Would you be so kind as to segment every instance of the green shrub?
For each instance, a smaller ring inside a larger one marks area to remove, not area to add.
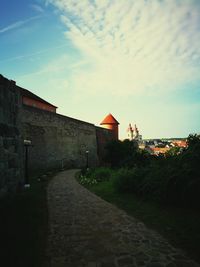
[[[112,171],[108,168],[102,167],[100,168],[90,169],[86,171],[82,172],[81,173],[79,178],[79,182],[83,185],[94,185],[100,182],[107,181],[110,179]]]
[[[112,176],[113,185],[115,189],[116,190],[120,192],[136,192],[138,187],[139,182],[140,184],[140,179],[142,178],[138,168],[129,169],[125,168],[122,168],[117,171],[114,172]]]
[[[95,178],[98,182],[107,181],[110,179],[112,171],[110,168],[102,167],[100,168],[98,168],[94,169],[91,175]]]
[[[94,185],[98,183],[97,180],[92,177],[91,177],[84,175],[81,174],[79,178],[79,180],[80,184],[85,185]]]
[[[104,160],[113,168],[132,168],[136,166],[139,166],[147,164],[149,160],[149,154],[144,151],[138,149],[138,145],[137,142],[126,139],[127,140],[121,141],[120,140],[114,141],[109,142],[105,148],[106,148],[106,152]]]
[[[121,192],[131,192],[143,198],[155,200],[164,203],[172,205],[189,206],[194,207],[192,206],[200,207],[200,170],[199,166],[200,160],[200,136],[194,135],[188,137],[188,147],[180,152],[182,153],[159,157],[147,157],[145,153],[140,153],[134,144],[127,140],[123,142],[119,141],[110,143],[108,147],[107,146],[108,151],[107,155],[109,162],[115,169],[103,168],[98,168],[87,171],[81,176],[80,181],[83,184],[91,185],[106,181],[111,180],[114,190]]]

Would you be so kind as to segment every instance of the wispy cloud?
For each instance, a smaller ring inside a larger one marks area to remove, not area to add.
[[[42,90],[42,92],[47,92],[49,93],[45,96],[49,99],[50,96],[52,96],[52,102],[62,102],[65,95],[66,91],[70,89],[70,77],[69,73],[70,73],[84,67],[87,62],[81,61],[79,63],[75,62],[73,58],[69,55],[64,54],[60,56],[51,60],[47,63],[44,63],[39,69],[34,72],[27,73],[23,75],[19,75],[19,76],[14,78],[20,82],[29,89],[31,85],[33,90],[40,95]],[[58,92],[62,92],[62,94],[58,94]],[[62,105],[65,106],[65,104]]]
[[[44,9],[40,6],[35,4],[31,4],[30,7],[37,12],[42,13],[44,12]]]
[[[2,60],[0,60],[0,63],[13,61],[18,60],[24,59],[25,58],[29,58],[39,55],[47,53],[53,50],[59,49],[65,47],[66,47],[69,45],[65,43],[65,44],[60,45],[58,46],[50,47],[50,48],[38,51],[35,52],[30,54],[20,55],[19,56],[6,58]]]
[[[73,58],[69,55],[63,54],[57,58],[49,61],[49,62],[45,64],[38,70],[37,71],[18,76],[19,79],[23,79],[27,77],[31,77],[32,78],[37,76],[37,77],[41,76],[45,76],[45,78],[50,80],[54,80],[56,75],[61,76],[66,77],[70,76],[67,74],[75,72],[73,73],[75,73],[81,69],[83,69],[87,66],[88,62],[83,60],[78,62],[74,62]],[[53,73],[53,78],[52,76]]]
[[[126,1],[120,0],[100,0],[94,1],[86,0],[82,1],[70,0],[47,0],[47,2],[56,6],[62,13],[60,17],[62,21],[66,26],[66,37],[78,48],[93,67],[90,71],[85,70],[78,73],[79,77],[75,82],[77,87],[84,88],[92,92],[105,90],[112,93],[126,93],[130,94],[143,91],[143,92],[176,88],[184,84],[200,78],[200,3],[196,1],[182,0],[184,1],[166,0],[161,1],[155,0]]]
[[[2,33],[13,30],[19,28],[28,23],[31,21],[41,18],[41,15],[37,16],[34,16],[25,20],[23,20],[17,21],[5,27],[0,29],[0,33]]]
[[[45,74],[49,75],[49,73],[57,74],[66,69],[66,66],[69,65],[69,57],[66,55],[64,55],[56,59],[51,61],[40,68],[38,71],[29,73],[27,74],[21,75],[20,78],[39,76],[41,75],[45,75]]]

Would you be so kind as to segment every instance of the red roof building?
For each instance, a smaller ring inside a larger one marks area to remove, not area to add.
[[[161,148],[159,147],[155,147],[150,149],[152,150],[154,155],[165,154],[166,152],[170,150],[170,148],[169,147],[165,147]]]
[[[119,125],[119,122],[115,119],[111,113],[109,114],[108,114],[100,124],[101,125],[110,124]]]
[[[172,145],[173,143],[174,145],[179,147],[186,148],[188,146],[187,141],[188,140],[176,140],[172,141]]]
[[[119,122],[114,118],[112,114],[108,114],[100,124],[101,126],[102,124],[102,127],[106,128],[112,131],[113,133],[113,138],[114,140],[118,140],[118,128]]]
[[[56,111],[57,107],[51,104],[38,96],[34,94],[28,90],[20,87],[18,85],[22,99],[22,103],[25,105],[40,109],[45,110],[47,111],[56,113]]]

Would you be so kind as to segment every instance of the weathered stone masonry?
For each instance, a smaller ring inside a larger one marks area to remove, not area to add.
[[[29,163],[30,172],[35,173],[56,168],[61,168],[63,163],[65,167],[82,167],[86,165],[86,151],[89,150],[89,162],[90,166],[96,166],[98,163],[97,149],[96,130],[93,124],[88,123],[64,116],[50,112],[41,110],[27,106],[23,106],[21,110],[22,128],[22,134],[25,139],[31,140],[32,144],[29,151],[30,165]]]
[[[15,82],[7,80],[0,74],[0,196],[9,191],[14,191],[19,183],[23,181],[23,169],[22,165],[23,157],[23,151],[22,139],[20,135],[20,124],[19,115],[20,99],[18,90],[16,90]]]
[[[31,140],[31,145],[28,150],[28,171],[31,176],[37,175],[53,169],[70,168],[74,168],[86,167],[88,158],[89,167],[95,166],[102,162],[103,155],[105,152],[104,148],[105,144],[113,138],[112,131],[103,128],[97,127],[93,124],[75,119],[52,112],[29,106],[24,103],[22,93],[24,89],[17,86],[14,81],[9,80],[0,75],[0,193],[6,192],[10,190],[15,190],[20,183],[24,183],[25,150],[24,145],[24,140]],[[45,101],[34,95],[43,102]],[[89,151],[88,155],[85,151]]]

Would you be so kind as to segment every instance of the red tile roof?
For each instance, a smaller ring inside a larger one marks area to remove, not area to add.
[[[150,148],[156,153],[157,152],[158,153],[162,153],[163,154],[170,150],[170,148],[164,147],[165,148],[153,147],[155,148]]]
[[[100,125],[109,124],[114,124],[118,125],[120,123],[111,115],[113,114],[108,114],[100,124]]]
[[[33,93],[28,90],[21,87],[17,86],[19,89],[22,96],[25,96],[30,98],[41,102],[49,105],[55,108],[57,108],[57,107],[43,99]]]
[[[172,143],[176,146],[181,147],[187,147],[187,140],[174,140]]]

